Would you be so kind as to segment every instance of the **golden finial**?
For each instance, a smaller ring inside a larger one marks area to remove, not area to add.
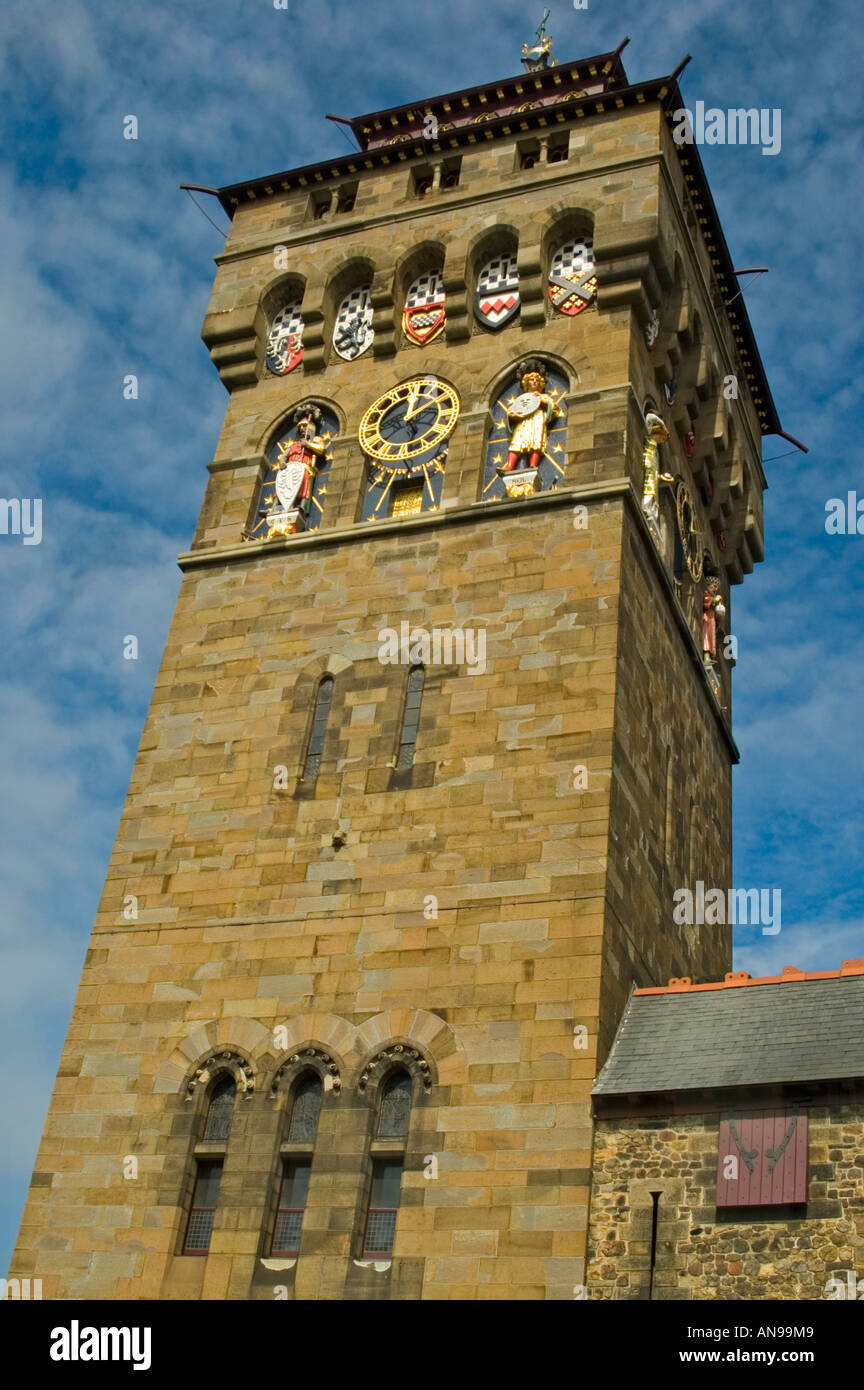
[[[545,28],[550,12],[547,8],[537,29],[535,37],[535,43],[531,45],[522,44],[522,63],[526,71],[531,72],[542,70],[550,66],[556,66],[556,61],[551,47],[552,43],[551,37],[546,34]]]

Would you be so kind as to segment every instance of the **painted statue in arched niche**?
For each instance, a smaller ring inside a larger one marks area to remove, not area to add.
[[[484,500],[526,496],[557,487],[565,474],[566,407],[563,401],[570,386],[563,371],[538,357],[522,360],[505,380],[492,405],[492,424],[487,445],[483,492]]]
[[[674,478],[662,466],[659,446],[668,442],[670,437],[669,429],[653,407],[653,402],[649,400],[644,407],[645,432],[643,444],[643,488],[642,509],[655,543],[662,549],[663,540],[660,521],[659,492],[661,483],[672,483]]]
[[[339,430],[337,418],[332,410],[313,402],[307,402],[297,407],[293,412],[288,426],[277,436],[268,453],[269,471],[260,489],[254,522],[246,535],[246,539],[273,539],[316,529],[321,523],[327,491],[327,480],[332,454],[328,446]]]

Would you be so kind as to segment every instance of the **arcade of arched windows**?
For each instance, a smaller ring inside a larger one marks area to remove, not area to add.
[[[268,1086],[260,1086],[261,1099],[267,1107],[264,1119],[259,1111],[254,1127],[241,1122],[237,1107],[252,1096],[258,1080],[249,1061],[237,1053],[222,1050],[198,1064],[185,1088],[185,1102],[195,1107],[183,1184],[179,1195],[178,1253],[185,1256],[207,1256],[225,1210],[238,1200],[236,1182],[229,1199],[223,1186],[223,1171],[233,1164],[236,1172],[269,1136],[274,1155],[261,1209],[261,1257],[290,1260],[302,1253],[304,1224],[311,1193],[325,1197],[331,1155],[340,1124],[339,1116],[359,1107],[366,1113],[364,1152],[357,1154],[354,1226],[351,1244],[358,1255],[379,1260],[392,1257],[399,1213],[402,1175],[408,1162],[410,1136],[420,1107],[434,1089],[436,1063],[418,1044],[394,1041],[378,1049],[357,1069],[343,1091],[341,1061],[318,1044],[301,1045],[272,1069]],[[327,1126],[329,1139],[322,1147],[320,1134]]]

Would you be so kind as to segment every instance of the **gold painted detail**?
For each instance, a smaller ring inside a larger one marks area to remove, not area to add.
[[[508,498],[520,498],[533,495],[535,491],[538,473],[538,469],[530,469],[502,475],[503,484]]]
[[[399,489],[394,496],[392,512],[393,517],[413,516],[422,513],[424,484],[418,486],[404,487]]]
[[[681,481],[677,486],[675,499],[676,503],[676,516],[680,542],[690,576],[694,582],[698,582],[702,577],[704,559],[701,534],[696,522],[696,514],[691,495],[685,483]]]
[[[429,376],[410,379],[389,389],[371,405],[361,420],[358,437],[365,454],[392,472],[443,443],[452,431],[459,417],[460,401],[455,389],[437,377]]]

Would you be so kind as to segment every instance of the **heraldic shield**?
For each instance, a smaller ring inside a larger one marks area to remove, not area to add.
[[[445,308],[443,283],[440,271],[432,271],[421,275],[414,280],[408,291],[403,312],[403,331],[410,340],[422,346],[436,338],[443,330],[445,322]]]
[[[487,328],[494,330],[500,329],[518,313],[520,302],[516,253],[503,253],[489,259],[480,270],[475,297],[475,316]]]
[[[306,466],[302,457],[298,457],[291,460],[277,472],[274,485],[277,498],[283,509],[287,511],[294,507],[306,474]]]
[[[568,316],[578,315],[592,303],[596,295],[598,284],[595,268],[592,240],[588,239],[568,241],[558,249],[551,261],[548,287],[549,297],[554,307]]]
[[[304,324],[299,304],[293,303],[284,307],[273,320],[268,337],[266,351],[266,362],[268,370],[275,375],[286,375],[302,362],[303,352],[302,336]]]
[[[333,344],[336,351],[343,359],[350,361],[354,360],[364,353],[371,345],[374,338],[374,331],[372,327],[373,309],[371,302],[370,289],[367,285],[351,291],[342,301],[337,312],[333,333]]]

